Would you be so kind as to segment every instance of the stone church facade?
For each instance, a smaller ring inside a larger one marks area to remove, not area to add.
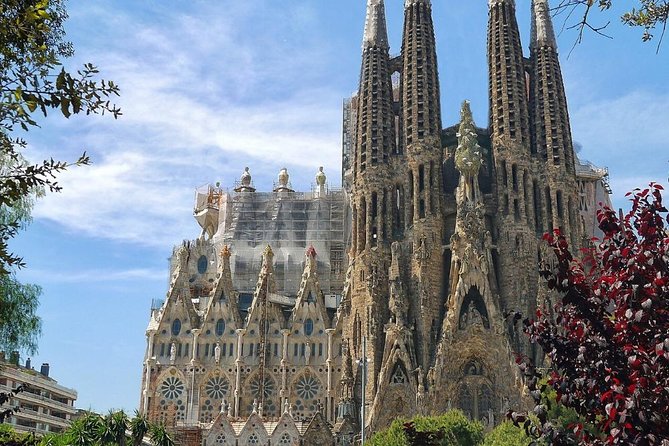
[[[399,415],[440,413],[454,407],[491,425],[499,421],[507,408],[523,405],[523,386],[512,356],[516,352],[540,359],[540,355],[502,317],[506,311],[532,312],[548,298],[538,276],[538,263],[546,254],[539,241],[543,232],[560,229],[576,247],[592,234],[595,200],[606,201],[606,171],[579,162],[574,151],[555,38],[546,0],[533,0],[530,57],[523,56],[513,0],[489,0],[488,49],[490,108],[488,128],[476,127],[467,102],[463,103],[460,123],[444,129],[441,120],[440,89],[430,0],[405,0],[405,19],[401,56],[390,57],[383,0],[368,0],[359,91],[344,107],[343,189],[330,188],[321,167],[310,192],[293,191],[287,169],[281,169],[272,192],[256,191],[248,167],[230,191],[209,185],[197,190],[194,215],[203,230],[198,238],[175,247],[171,262],[171,279],[166,300],[154,304],[148,328],[141,397],[141,412],[175,429],[183,444],[231,445],[254,444],[350,444],[360,430],[361,406],[365,400],[364,423],[366,432],[383,428]]]

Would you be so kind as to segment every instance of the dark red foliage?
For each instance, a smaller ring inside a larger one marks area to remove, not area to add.
[[[600,439],[588,433],[579,425],[573,427],[573,435],[581,445],[669,445],[669,235],[667,231],[667,209],[662,205],[661,185],[651,184],[649,188],[631,193],[632,210],[621,220],[612,209],[603,208],[598,213],[599,226],[605,234],[603,240],[592,240],[592,248],[584,250],[582,258],[578,259],[570,253],[565,238],[558,233],[544,237],[555,253],[558,261],[551,267],[542,265],[542,274],[547,280],[550,288],[559,292],[562,300],[554,305],[553,313],[538,310],[535,320],[524,320],[525,330],[532,342],[539,344],[550,360],[551,368],[548,383],[557,393],[557,403],[572,408],[588,423],[597,427],[603,433]],[[524,367],[531,393],[539,405],[541,390],[536,387],[538,375],[533,367],[525,361],[519,361]],[[560,443],[562,438],[551,422],[540,415],[539,433]]]

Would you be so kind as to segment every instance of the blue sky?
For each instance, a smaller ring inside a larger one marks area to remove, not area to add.
[[[295,189],[308,190],[319,165],[323,165],[332,185],[340,182],[341,101],[357,88],[365,4],[364,0],[281,0],[221,1],[91,0],[69,2],[68,36],[77,50],[69,68],[91,61],[100,67],[102,75],[121,84],[123,117],[116,121],[108,117],[49,117],[38,131],[30,131],[28,158],[37,160],[51,156],[73,160],[86,149],[95,164],[65,173],[59,179],[65,190],[40,200],[34,211],[34,223],[11,245],[29,264],[19,275],[22,280],[41,284],[45,290],[39,312],[44,322],[44,334],[34,364],[51,363],[53,377],[80,392],[77,406],[102,411],[117,407],[132,411],[138,406],[146,327],[151,300],[164,298],[168,280],[168,258],[175,243],[198,236],[198,227],[191,215],[195,187],[217,180],[229,188],[248,165],[258,188],[268,190],[281,167],[287,166]],[[612,22],[608,30],[613,40],[591,34],[567,56],[576,38],[575,31],[564,29],[558,36],[575,141],[583,145],[581,157],[610,169],[615,206],[626,206],[624,193],[652,180],[666,182],[669,171],[669,51],[667,42],[657,56],[654,44],[641,44],[639,31],[624,28],[616,20],[620,7],[599,20]],[[486,1],[434,0],[434,11],[440,68],[444,126],[457,122],[461,100],[469,99],[479,127],[487,124]],[[398,53],[402,27],[402,1],[386,0],[392,53]],[[530,0],[516,1],[524,47],[528,48]],[[563,18],[556,18],[556,30],[563,28]]]

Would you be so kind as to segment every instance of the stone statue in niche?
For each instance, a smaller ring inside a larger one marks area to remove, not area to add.
[[[399,279],[390,281],[390,289],[389,308],[394,318],[395,324],[402,326],[407,326],[407,316],[409,307],[409,303],[404,294],[402,287],[402,283]]]
[[[176,359],[176,345],[173,341],[171,344],[170,351],[170,361],[173,363]]]
[[[481,314],[475,305],[473,301],[471,301],[466,311],[462,313],[459,323],[459,328],[463,330],[470,326],[479,327],[487,327],[487,318]]]
[[[305,355],[305,359],[306,365],[309,365],[311,353],[311,343],[309,342],[306,343]]]
[[[421,264],[425,262],[430,256],[429,252],[425,246],[426,240],[425,236],[421,236],[418,246],[415,250],[415,258],[421,262]]]
[[[220,362],[221,354],[221,350],[220,343],[217,343],[214,350],[215,362],[218,365]]]

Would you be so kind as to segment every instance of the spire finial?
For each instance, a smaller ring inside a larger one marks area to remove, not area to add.
[[[547,46],[557,49],[555,34],[552,21],[550,14],[550,8],[548,0],[532,0],[532,16],[531,39],[531,48],[537,48]]]
[[[271,262],[274,255],[273,251],[270,245],[268,244],[265,249],[264,252],[264,258],[266,262]]]
[[[414,4],[421,3],[431,5],[431,0],[405,0],[405,9],[410,7],[410,6]]]
[[[221,256],[225,258],[229,258],[231,255],[231,251],[229,245],[225,244],[227,245],[224,245],[220,253]]]
[[[363,49],[374,47],[389,48],[385,12],[384,0],[367,0],[367,11],[363,43]]]

